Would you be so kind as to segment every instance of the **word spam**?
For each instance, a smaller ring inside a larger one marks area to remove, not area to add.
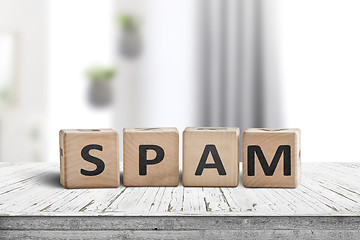
[[[66,188],[103,188],[120,187],[119,133],[112,129],[65,129],[60,131],[59,137],[60,143],[60,182]],[[238,187],[240,175],[239,166],[239,151],[240,129],[232,127],[188,127],[183,131],[182,156],[182,184],[186,187]],[[279,129],[251,128],[244,132],[242,138],[242,184],[246,187],[269,187],[296,188],[300,182],[300,129]],[[124,128],[123,133],[123,185],[131,187],[152,186],[179,186],[179,131],[175,128]]]

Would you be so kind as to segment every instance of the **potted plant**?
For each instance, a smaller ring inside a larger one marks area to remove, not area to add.
[[[90,82],[88,97],[90,103],[94,106],[99,107],[103,107],[109,105],[112,101],[112,90],[111,86],[112,80],[115,74],[115,70],[113,67],[97,66],[93,66],[86,71],[86,75]]]
[[[133,59],[137,58],[140,54],[142,49],[141,39],[139,29],[139,22],[136,18],[136,17],[130,14],[120,14],[118,17],[117,21],[121,31],[120,40],[120,54],[124,57],[128,59]]]

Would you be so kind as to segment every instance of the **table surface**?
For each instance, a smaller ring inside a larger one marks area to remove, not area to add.
[[[64,189],[59,182],[59,163],[0,163],[0,216],[360,216],[360,163],[302,163],[301,184],[295,189],[267,188],[244,188],[241,182],[237,188],[183,187],[180,182],[179,187],[123,187],[108,189]]]

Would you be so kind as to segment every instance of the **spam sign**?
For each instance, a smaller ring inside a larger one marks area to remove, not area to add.
[[[110,129],[67,129],[60,131],[60,182],[66,188],[95,188],[118,187],[120,183],[119,140],[117,131]],[[236,187],[239,183],[239,144],[240,132],[239,128],[227,127],[188,127],[183,131],[182,154],[182,182],[185,187]],[[300,183],[300,129],[273,129],[253,128],[245,131],[242,140],[242,180],[244,187],[271,187],[294,188]],[[179,134],[177,128],[124,128],[123,133],[123,186],[179,186]]]

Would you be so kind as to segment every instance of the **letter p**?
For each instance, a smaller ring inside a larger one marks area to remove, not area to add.
[[[147,175],[147,165],[151,165],[160,163],[164,158],[164,153],[165,155],[163,148],[157,145],[140,145],[139,148],[139,175]],[[154,159],[150,160],[147,159],[147,150],[153,150],[156,152],[156,156]]]

